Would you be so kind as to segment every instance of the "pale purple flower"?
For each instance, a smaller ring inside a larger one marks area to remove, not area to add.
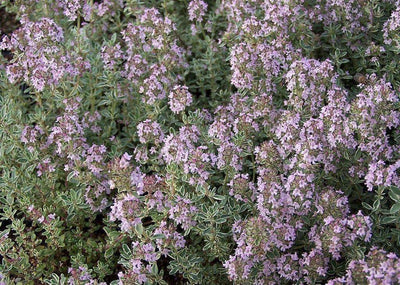
[[[129,165],[130,161],[132,157],[132,155],[129,155],[129,154],[125,152],[122,156],[119,163],[119,167],[122,169],[127,168]]]
[[[81,7],[81,2],[83,1],[75,0],[60,0],[58,4],[63,10],[64,15],[67,16],[70,21],[75,21],[77,17],[78,13],[78,11]]]
[[[192,101],[192,96],[190,92],[188,91],[188,87],[179,85],[175,85],[173,89],[169,94],[168,98],[169,98],[168,104],[169,104],[171,110],[175,113],[179,113],[185,110],[186,107],[191,105]]]
[[[138,194],[141,195],[143,194],[144,183],[144,179],[146,176],[146,175],[142,173],[139,167],[136,168],[136,169],[131,172],[130,179],[131,185],[135,186]]]
[[[191,0],[188,6],[189,21],[194,21],[200,22],[202,21],[206,11],[207,11],[208,4],[201,0]]]
[[[192,201],[189,199],[178,196],[176,199],[176,204],[172,207],[170,209],[168,213],[169,213],[169,218],[175,220],[176,224],[180,224],[184,230],[188,230],[191,227],[196,225],[196,221],[193,218],[193,217],[197,211],[198,211],[196,207],[192,205]]]
[[[152,143],[152,142],[158,145],[159,144],[163,141],[164,137],[164,133],[161,128],[160,124],[157,123],[148,119],[144,121],[139,123],[137,126],[137,132],[141,143]]]

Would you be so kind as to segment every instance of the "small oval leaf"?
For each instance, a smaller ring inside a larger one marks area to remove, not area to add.
[[[384,217],[381,222],[383,224],[387,224],[394,223],[399,219],[395,216],[387,216],[389,217]]]
[[[390,190],[395,194],[400,196],[400,188],[399,188],[395,186],[390,186]]]
[[[106,250],[104,255],[106,259],[109,259],[114,253],[114,252],[113,248],[110,248]]]
[[[390,212],[392,214],[394,214],[400,211],[400,203],[397,203],[395,204],[391,207]]]

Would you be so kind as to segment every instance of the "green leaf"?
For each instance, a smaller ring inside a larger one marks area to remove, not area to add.
[[[223,218],[218,218],[215,220],[216,224],[221,224],[226,222],[226,218],[222,217]]]
[[[73,172],[75,171],[71,171],[68,175],[67,177],[67,181],[71,182],[75,182],[77,180],[73,178],[77,175]]]
[[[217,195],[219,194],[213,196],[215,197],[212,197],[216,200],[222,201],[226,199],[226,197],[222,195]]]
[[[398,195],[394,192],[393,191],[389,191],[389,193],[388,193],[390,198],[394,201],[396,202],[400,202],[400,195]]]
[[[111,41],[109,41],[113,44],[115,44],[117,35],[118,34],[114,33],[111,38]]]
[[[193,282],[198,283],[199,279],[200,281],[199,277],[199,273],[198,272],[194,273],[196,272],[190,272],[187,277]]]
[[[155,234],[152,236],[152,240],[161,239],[165,239],[166,238],[164,234]]]
[[[373,210],[372,206],[365,202],[362,202],[362,206],[368,210]]]
[[[46,248],[41,250],[40,250],[38,254],[38,256],[42,257],[46,256],[50,256],[55,252],[53,251],[55,250]]]
[[[10,229],[7,229],[1,232],[0,233],[0,238],[2,238],[8,235],[10,231]]]
[[[110,236],[110,232],[111,232],[110,228],[106,227],[103,228],[103,230],[107,233],[105,234],[109,237]]]
[[[125,259],[129,260],[132,256],[132,252],[128,245],[123,243],[122,248],[121,256]]]
[[[394,214],[400,211],[400,203],[397,203],[395,204],[391,207],[390,212],[392,214]]]
[[[171,269],[169,273],[169,275],[173,275],[177,273],[179,271],[179,267],[175,265],[176,266],[172,266],[171,264]]]
[[[204,247],[203,246],[203,251],[207,251],[211,249],[213,245],[212,243],[208,242],[207,241]]]
[[[400,189],[398,187],[394,186],[390,186],[389,188],[391,192],[393,192],[395,194],[400,196]]]
[[[157,264],[153,264],[152,267],[152,273],[155,275],[159,274],[158,273],[158,268]]]
[[[104,255],[106,259],[109,259],[112,255],[113,257],[114,251],[114,249],[112,248],[110,248],[106,250]]]
[[[54,273],[51,275],[52,279],[49,284],[59,284],[60,280],[59,276],[56,274]]]
[[[189,228],[185,230],[184,235],[184,236],[188,236],[190,234],[191,230],[191,228]]]
[[[144,229],[142,223],[138,223],[140,224],[135,225],[134,229],[136,233],[137,233],[139,237],[143,235]]]
[[[373,206],[373,210],[374,212],[378,210],[380,206],[380,200],[378,199],[374,201]]]
[[[396,223],[398,219],[398,217],[394,216],[386,216],[388,217],[384,217],[381,221],[382,224],[385,224]]]
[[[4,197],[0,197],[0,203],[6,205],[8,204],[6,199]]]

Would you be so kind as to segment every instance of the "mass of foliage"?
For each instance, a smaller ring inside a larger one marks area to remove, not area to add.
[[[16,24],[12,31],[2,31],[0,46],[0,284],[352,284],[400,284],[400,0],[394,0],[103,0],[99,1],[69,0],[0,0],[1,17],[13,18]]]

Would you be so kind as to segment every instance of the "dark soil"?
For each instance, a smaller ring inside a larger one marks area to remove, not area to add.
[[[0,38],[4,35],[10,35],[14,30],[18,28],[20,24],[18,20],[16,19],[15,14],[11,14],[7,12],[6,12],[5,8],[0,8],[0,30],[1,34]]]

